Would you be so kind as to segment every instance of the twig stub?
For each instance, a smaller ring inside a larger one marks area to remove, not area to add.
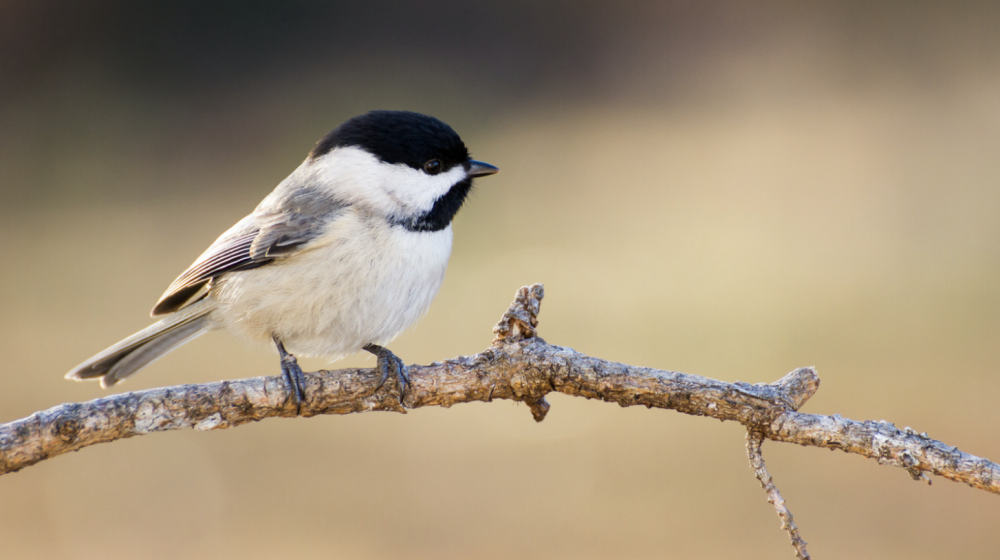
[[[538,317],[541,301],[544,296],[544,288],[542,284],[537,283],[520,288],[509,308],[494,327],[493,331],[496,335],[492,344],[495,346],[502,343],[511,343],[537,336],[536,328],[538,324]]]

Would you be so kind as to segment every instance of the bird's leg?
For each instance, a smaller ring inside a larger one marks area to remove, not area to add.
[[[362,348],[373,354],[377,357],[377,366],[381,374],[381,378],[375,392],[380,389],[387,379],[391,369],[399,382],[400,393],[399,398],[401,403],[405,395],[407,386],[410,384],[405,364],[387,348],[374,344],[368,344]]]
[[[279,353],[280,359],[281,370],[289,386],[289,389],[296,406],[296,413],[300,416],[302,404],[305,400],[303,374],[295,356],[287,352],[283,344],[276,336],[271,336],[276,345]]]

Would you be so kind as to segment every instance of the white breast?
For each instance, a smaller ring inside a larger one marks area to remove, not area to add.
[[[209,295],[219,302],[212,319],[240,338],[255,343],[272,344],[271,337],[275,334],[292,354],[305,356],[319,356],[336,359],[357,351],[369,343],[386,344],[415,322],[427,311],[443,280],[452,244],[452,227],[436,232],[412,232],[352,209],[331,224],[327,232],[301,252],[256,269],[231,273],[219,279]]]

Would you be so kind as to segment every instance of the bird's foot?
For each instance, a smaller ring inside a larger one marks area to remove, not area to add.
[[[377,367],[381,374],[381,378],[375,390],[375,393],[381,388],[388,378],[391,371],[395,375],[398,381],[399,391],[399,400],[401,404],[405,396],[407,387],[411,384],[407,374],[407,369],[403,361],[385,347],[373,344],[367,344],[363,349],[373,354],[377,357]]]
[[[296,414],[301,416],[301,411],[302,405],[305,401],[303,373],[299,365],[295,356],[287,352],[284,347],[282,342],[275,337],[273,338],[279,353],[282,373],[286,380],[289,386],[289,390],[296,407]]]

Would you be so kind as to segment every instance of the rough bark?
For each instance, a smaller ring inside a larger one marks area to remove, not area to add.
[[[538,284],[520,289],[514,301],[494,329],[496,337],[492,345],[481,353],[423,366],[409,366],[410,386],[402,402],[393,379],[376,392],[379,375],[369,368],[305,373],[306,402],[302,404],[301,415],[344,414],[378,410],[404,412],[408,408],[505,399],[525,402],[537,422],[543,420],[549,408],[544,395],[555,392],[630,406],[670,409],[687,414],[739,422],[748,428],[752,466],[758,471],[759,444],[752,443],[766,439],[841,450],[905,469],[914,479],[929,481],[926,472],[994,493],[1000,493],[1000,465],[963,452],[909,428],[899,429],[887,422],[864,421],[796,412],[819,388],[819,378],[813,368],[798,368],[772,384],[730,383],[687,374],[610,362],[545,342],[535,331],[543,287]],[[267,418],[296,416],[296,406],[281,375],[161,388],[109,396],[84,403],[67,403],[0,426],[0,474],[16,471],[51,457],[91,445],[158,431],[192,428],[196,430],[224,429]],[[781,496],[766,487],[770,497]]]
[[[755,471],[755,475],[768,496],[767,501],[773,505],[780,520],[782,527],[788,534],[797,557],[801,560],[810,560],[810,556],[807,551],[807,544],[800,535],[798,529],[793,520],[793,516],[776,486],[766,466],[762,453],[761,446],[763,442],[763,435],[759,432],[751,430],[747,432],[747,450],[751,467]]]

